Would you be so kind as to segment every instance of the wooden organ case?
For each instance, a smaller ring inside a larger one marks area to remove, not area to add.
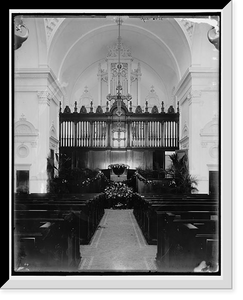
[[[60,119],[59,135],[60,157],[65,159],[69,158],[71,167],[87,168],[96,169],[94,168],[107,169],[108,164],[117,163],[123,163],[127,164],[134,169],[138,167],[145,168],[153,168],[154,164],[154,159],[160,157],[160,167],[163,167],[163,158],[166,151],[174,151],[179,149],[179,107],[175,110],[171,105],[165,113],[163,102],[160,113],[155,105],[149,113],[147,103],[144,112],[139,105],[133,113],[132,106],[128,108],[122,100],[121,103],[121,113],[117,114],[118,104],[116,100],[111,107],[107,106],[105,113],[99,105],[94,113],[92,105],[89,113],[84,106],[78,111],[76,102],[73,113],[67,105],[63,112],[60,106],[59,121]]]

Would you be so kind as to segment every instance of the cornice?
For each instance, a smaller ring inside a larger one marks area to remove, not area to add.
[[[210,76],[210,77],[219,73],[218,69],[207,67],[203,67],[196,66],[192,67],[189,67],[184,74],[178,84],[176,88],[175,87],[174,95],[178,96],[181,92],[182,93],[185,88],[189,88],[187,86],[193,78],[200,77],[206,77]]]
[[[15,69],[15,80],[20,79],[24,79],[28,80],[33,79],[43,79],[47,80],[47,85],[50,90],[55,96],[58,100],[59,100],[64,97],[64,93],[63,88],[57,79],[54,73],[51,68],[47,67],[43,68],[25,68]],[[29,90],[27,91],[40,90],[43,85],[38,85],[38,82],[34,82],[36,83],[33,85],[28,84],[28,85],[19,84],[15,85],[15,89],[22,91]]]
[[[38,68],[14,68],[16,69],[14,71],[15,75],[24,77],[31,76],[37,77],[44,76],[46,77],[50,75],[51,73],[52,72],[50,68],[46,67],[44,68],[40,68],[36,67]]]

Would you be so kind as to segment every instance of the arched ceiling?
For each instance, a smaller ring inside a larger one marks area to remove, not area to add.
[[[77,82],[83,73],[93,65],[105,59],[108,51],[108,47],[113,45],[117,42],[118,30],[117,24],[110,18],[78,18],[72,17],[70,18],[62,19],[51,36],[49,34],[48,55],[48,64],[56,75],[61,84],[66,86],[67,97],[70,97]],[[191,63],[191,55],[189,42],[189,38],[175,19],[169,18],[155,21],[149,20],[145,22],[138,18],[129,17],[125,19],[121,27],[121,32],[122,42],[131,49],[132,57],[150,68],[161,80],[161,86],[167,89],[166,94],[170,93],[172,86],[177,84]]]

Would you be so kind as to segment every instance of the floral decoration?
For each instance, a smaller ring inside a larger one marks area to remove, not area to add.
[[[125,183],[121,182],[112,182],[105,188],[104,192],[107,199],[120,199],[131,198],[133,194],[133,190],[132,188],[127,186]]]

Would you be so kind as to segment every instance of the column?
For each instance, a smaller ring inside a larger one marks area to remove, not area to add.
[[[200,140],[201,121],[200,119],[201,109],[200,105],[201,97],[201,91],[197,90],[191,90],[187,96],[188,105],[189,113],[189,147],[188,151],[189,161],[189,171],[191,175],[197,177],[198,181],[202,175],[202,163],[207,163],[204,158],[202,154]],[[199,183],[200,192],[204,193],[208,191],[202,190]]]
[[[48,180],[46,168],[47,164],[47,158],[49,154],[49,148],[50,116],[50,106],[51,94],[47,91],[39,91],[38,93],[37,91],[38,105],[38,120],[39,126],[38,131],[39,129],[39,140],[37,152],[38,153],[37,158],[38,156],[38,167],[39,171],[37,176],[38,180],[38,186],[39,186],[38,190],[42,193],[43,193],[47,192],[47,178]]]

